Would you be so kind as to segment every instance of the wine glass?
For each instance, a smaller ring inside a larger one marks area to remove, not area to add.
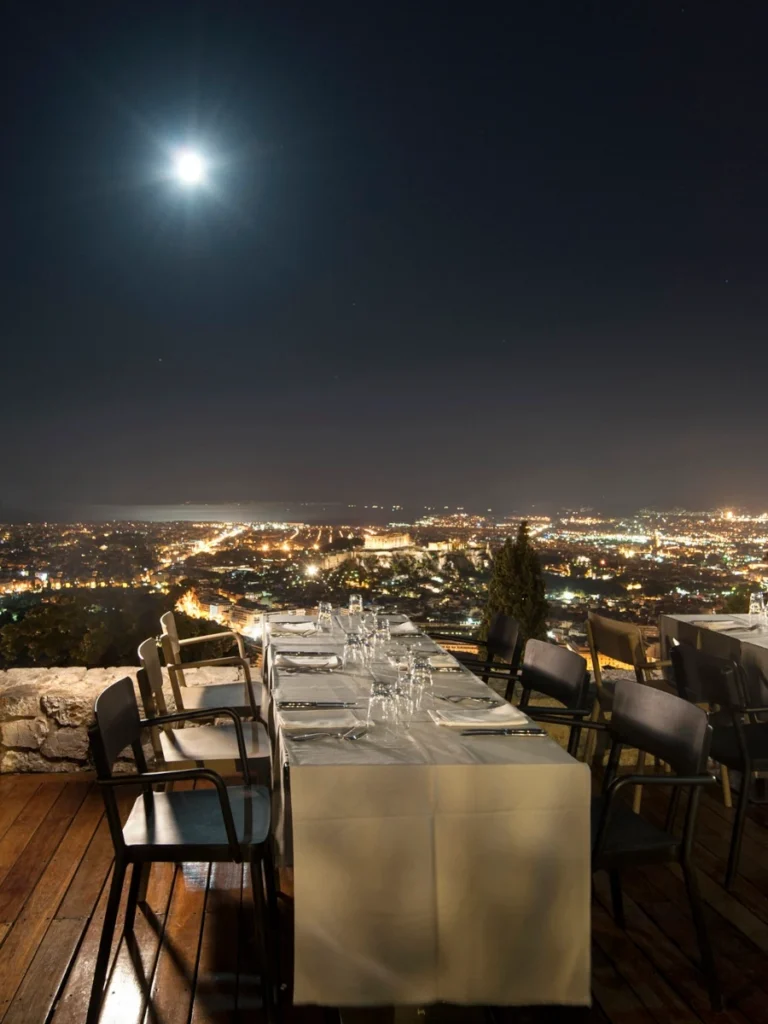
[[[361,616],[363,613],[363,598],[361,594],[351,594],[349,597],[349,613],[350,617],[355,616]]]

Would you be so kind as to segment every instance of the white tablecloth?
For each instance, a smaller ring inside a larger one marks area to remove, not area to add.
[[[763,624],[756,626],[746,614],[700,615],[662,615],[660,619],[660,635],[662,658],[668,661],[670,644],[673,638],[690,644],[713,656],[739,663],[744,669],[750,703],[754,706],[768,706],[768,627]],[[733,624],[736,628],[723,631],[717,625]]]
[[[497,736],[463,737],[454,730],[433,724],[427,707],[451,706],[430,697],[407,732],[401,730],[394,742],[382,743],[374,730],[354,743],[330,737],[301,743],[281,734],[277,741],[290,778],[290,818],[295,894],[295,1002],[337,1006],[430,1004],[438,1001],[479,1005],[590,1004],[590,771],[548,738]],[[268,640],[271,678],[279,699],[356,700],[355,715],[364,720],[371,677],[367,672],[282,672],[273,662],[278,651],[342,649],[341,626],[330,637]],[[487,687],[469,673],[434,673],[436,693],[491,694]]]

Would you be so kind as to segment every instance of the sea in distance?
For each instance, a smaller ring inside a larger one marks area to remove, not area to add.
[[[272,501],[219,504],[187,503],[175,505],[118,505],[96,504],[86,505],[62,504],[39,508],[16,509],[0,505],[0,523],[44,523],[161,522],[185,521],[190,522],[284,523],[361,524],[385,525],[389,523],[410,523],[431,512],[456,511],[454,507],[447,508],[409,507],[386,505],[349,505],[345,503],[297,502],[276,502]]]

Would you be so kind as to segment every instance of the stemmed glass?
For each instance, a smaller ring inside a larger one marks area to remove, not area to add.
[[[361,616],[363,613],[363,598],[361,594],[351,594],[349,597],[349,613],[350,617],[355,616]]]
[[[762,591],[751,593],[749,599],[749,617],[750,623],[759,623],[763,621],[765,616],[765,603]]]

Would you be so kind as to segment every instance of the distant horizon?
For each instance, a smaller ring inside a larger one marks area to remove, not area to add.
[[[400,505],[396,503],[355,503],[320,501],[271,501],[152,503],[86,503],[80,504],[58,503],[44,507],[10,508],[0,505],[0,525],[128,522],[257,522],[288,523],[293,522],[385,525],[391,523],[412,523],[429,511],[435,514],[465,512],[470,515],[489,516],[498,521],[508,518],[542,515],[555,516],[566,511],[591,511],[597,514],[621,517],[636,515],[646,512],[669,514],[682,512],[708,514],[727,509],[752,515],[762,514],[764,510],[749,509],[745,506],[714,505],[709,508],[655,507],[649,504],[634,508],[560,505],[544,502],[523,508],[476,508],[469,505]]]

